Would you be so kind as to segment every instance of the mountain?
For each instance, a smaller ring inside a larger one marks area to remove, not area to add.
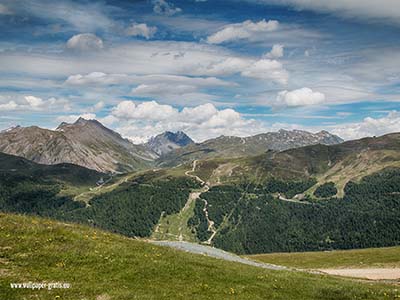
[[[365,138],[334,145],[313,145],[282,151],[269,151],[258,156],[234,158],[213,158],[196,161],[191,174],[206,182],[207,192],[201,194],[202,202],[197,202],[193,210],[195,214],[187,223],[189,227],[186,231],[195,233],[199,240],[225,250],[241,253],[285,252],[379,247],[398,245],[400,238],[398,222],[400,215],[400,132],[377,137]]]
[[[400,238],[399,224],[400,212],[400,132],[383,136],[344,142],[336,145],[313,145],[281,151],[270,150],[258,156],[227,157],[209,158],[171,168],[154,169],[115,176],[96,189],[94,180],[79,187],[79,182],[99,175],[86,174],[86,169],[70,172],[64,171],[63,167],[81,168],[71,165],[42,166],[18,157],[0,155],[0,211],[35,214],[62,220],[89,224],[125,235],[202,242],[237,253],[251,253],[342,249],[398,245]],[[69,187],[74,179],[78,188]],[[59,177],[68,174],[68,178]]]
[[[319,144],[290,149],[283,151],[268,151],[262,154],[254,156],[234,158],[211,158],[197,161],[196,174],[212,183],[226,183],[242,181],[250,181],[263,182],[269,178],[273,177],[285,180],[300,180],[313,177],[318,179],[318,185],[330,181],[334,181],[338,189],[338,195],[342,197],[345,185],[351,180],[356,180],[389,167],[400,167],[400,133],[393,133],[378,137],[370,137],[357,140],[353,140],[333,145],[325,145]]]
[[[202,159],[212,157],[234,157],[249,156],[261,154],[269,150],[283,151],[289,149],[310,145],[319,144],[331,145],[343,142],[343,139],[326,131],[321,131],[314,134],[306,131],[298,130],[288,131],[282,129],[277,132],[270,132],[247,137],[223,136],[200,143],[196,144],[190,144],[185,147],[177,149],[165,155],[159,163],[166,166],[175,165],[180,163],[197,159]]]
[[[192,139],[183,132],[182,131],[178,131],[174,133],[169,131],[163,133],[151,138],[146,145],[150,150],[156,153],[160,156],[162,156],[176,149],[178,149],[194,143]]]
[[[65,123],[61,123],[56,130],[50,130],[41,128],[36,126],[26,127],[15,127],[0,133],[0,152],[20,156],[38,163],[51,165],[61,163],[70,163],[96,170],[102,172],[122,172],[135,170],[144,168],[150,165],[156,155],[147,149],[142,145],[135,145],[128,140],[123,138],[117,133],[105,127],[96,120],[86,120],[80,117],[75,123],[71,124]]]

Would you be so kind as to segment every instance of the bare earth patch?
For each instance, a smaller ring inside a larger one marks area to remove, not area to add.
[[[367,268],[365,269],[320,269],[319,271],[332,275],[344,276],[349,277],[364,278],[374,280],[393,280],[400,279],[400,268]]]

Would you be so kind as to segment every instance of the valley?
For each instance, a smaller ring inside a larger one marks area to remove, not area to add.
[[[159,156],[146,167],[124,172],[102,172],[71,164],[40,164],[18,156],[0,153],[0,207],[3,219],[18,218],[22,222],[59,222],[71,224],[64,230],[88,230],[101,233],[108,238],[117,237],[129,243],[138,243],[134,255],[149,257],[151,250],[192,257],[199,260],[191,267],[199,273],[204,260],[219,258],[218,264],[230,264],[242,272],[246,267],[258,272],[278,272],[276,276],[321,281],[341,280],[339,284],[360,285],[351,279],[337,279],[327,274],[365,279],[384,280],[388,285],[396,284],[398,276],[398,248],[376,248],[398,246],[400,239],[400,201],[400,133],[330,145],[311,145],[279,151],[270,149],[255,155],[230,156],[225,153],[180,161],[169,167],[170,156],[196,144],[179,132],[179,138],[167,133],[151,141]],[[156,254],[147,265],[158,269],[162,264],[166,271],[177,270],[178,266]],[[244,299],[263,299],[257,293],[246,290],[251,284],[249,280],[246,285],[232,287],[236,295],[243,295]],[[114,246],[109,245],[107,257],[116,267],[114,258],[120,255]],[[305,287],[303,299],[322,299],[322,294],[309,293]],[[367,291],[360,299],[380,299],[379,293]],[[342,293],[345,300],[353,291],[334,291],[332,296]],[[211,293],[218,293],[226,287],[216,287]],[[186,145],[173,147],[181,138]],[[52,219],[57,221],[43,221],[33,216]],[[163,142],[168,138],[174,138],[163,147]],[[19,235],[24,235],[29,229],[23,228]],[[181,298],[197,291],[189,290]],[[200,295],[208,295],[202,287]],[[130,258],[120,258],[125,264]],[[24,214],[28,217],[20,217],[13,214]],[[362,250],[346,250],[363,248],[375,248]],[[73,264],[72,259],[67,259],[67,264]],[[229,271],[223,271],[223,276],[228,276]],[[165,156],[167,164],[160,163]],[[42,251],[36,246],[35,254]],[[227,283],[236,281],[229,277]],[[139,288],[141,295],[147,294]],[[229,294],[221,294],[222,299]]]
[[[84,179],[91,183],[77,182],[79,176],[61,180],[65,172],[56,165],[52,166],[36,164],[24,159],[4,154],[1,184],[4,192],[0,196],[0,209],[7,212],[35,214],[47,217],[87,224],[130,236],[163,240],[196,242],[210,245],[239,254],[291,251],[308,251],[393,246],[400,240],[398,224],[399,217],[397,209],[400,177],[400,134],[390,134],[381,137],[367,138],[331,145],[313,145],[281,151],[268,150],[262,154],[253,156],[204,158],[198,159],[171,167],[154,167],[120,174],[102,173],[70,165],[74,172],[90,172],[94,174]],[[171,154],[178,150],[193,146],[193,142],[182,133],[176,137],[168,133],[151,142],[161,149],[169,149]],[[173,138],[172,142],[182,140],[188,145],[174,150],[169,141],[166,148],[160,145],[168,138]],[[39,176],[32,177],[24,171],[26,165],[31,165]],[[99,126],[80,120],[78,126]],[[63,128],[78,125],[63,125]]]

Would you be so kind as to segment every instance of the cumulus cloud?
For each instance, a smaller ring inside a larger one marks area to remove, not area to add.
[[[103,48],[103,43],[102,39],[91,33],[85,33],[81,34],[78,34],[71,37],[67,42],[66,47],[73,50],[84,51],[99,50]]]
[[[224,27],[219,31],[211,35],[207,38],[207,42],[211,44],[219,44],[232,41],[244,39],[250,39],[257,35],[263,34],[277,30],[279,26],[279,22],[275,20],[271,20],[267,21],[265,19],[258,22],[254,22],[250,20],[245,21],[241,23],[237,23],[228,25]]]
[[[112,110],[112,114],[116,117],[121,119],[130,120],[134,119],[151,120],[162,120],[174,118],[179,113],[176,109],[169,105],[165,105],[159,104],[156,101],[144,102],[137,105],[132,101],[122,101]]]
[[[315,92],[309,88],[306,87],[290,91],[285,90],[278,93],[275,103],[272,104],[279,107],[288,107],[307,106],[320,104],[325,101],[325,95],[319,92]]]
[[[158,14],[162,15],[171,16],[176,14],[182,12],[182,9],[174,6],[173,4],[168,2],[164,0],[153,0],[153,11]]]
[[[396,111],[391,111],[386,116],[379,118],[366,117],[363,121],[357,123],[353,123],[338,125],[333,127],[332,132],[338,135],[347,140],[356,139],[364,137],[373,136],[378,136],[389,133],[394,132],[400,132],[400,112]]]
[[[0,104],[0,111],[9,111],[16,110],[18,108],[18,104],[14,101],[10,100],[12,101],[8,101],[10,102]]]
[[[287,84],[289,76],[288,72],[284,69],[282,64],[275,60],[266,59],[262,59],[255,62],[240,73],[242,76],[266,80],[270,80],[277,83],[283,84]]]
[[[19,95],[0,95],[0,111],[49,111],[57,109],[70,110],[70,104],[68,100],[51,97],[46,100],[36,96],[30,95],[23,96]]]
[[[29,105],[35,108],[37,108],[43,105],[44,105],[44,103],[43,99],[39,98],[40,97],[30,96],[26,96],[24,97],[26,101],[27,101]]]
[[[140,36],[145,38],[148,39],[152,38],[157,31],[157,27],[149,26],[147,24],[143,23],[137,24],[139,23],[132,23],[125,31],[125,33],[129,36]]]
[[[274,59],[283,57],[284,53],[284,46],[281,44],[274,44],[270,52],[269,52],[265,54],[264,53],[264,57],[270,59]]]
[[[162,105],[154,101],[144,102],[137,104],[132,101],[121,101],[112,111],[113,121],[117,126],[117,130],[137,143],[145,141],[150,137],[167,130],[183,130],[196,140],[199,141],[222,135],[230,135],[245,136],[265,131],[265,127],[260,123],[254,120],[248,120],[242,117],[240,113],[232,109],[217,109],[213,104],[209,103],[204,104],[193,107],[184,107],[181,111],[169,105]]]

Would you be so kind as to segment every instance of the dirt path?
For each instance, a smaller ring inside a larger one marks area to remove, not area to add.
[[[320,269],[321,272],[332,275],[344,276],[348,277],[363,278],[373,280],[396,280],[400,279],[400,268],[366,268],[364,269]]]
[[[283,201],[295,203],[309,205],[313,204],[307,201],[302,201],[295,199],[288,199],[279,194],[278,195],[278,199]]]
[[[214,225],[214,221],[210,220],[208,212],[208,203],[205,199],[201,199],[204,203],[205,205],[203,211],[207,220],[208,226],[208,231],[212,232],[212,233],[208,240],[203,243],[210,245],[213,239],[217,232]]]
[[[292,270],[291,268],[265,263],[257,262],[249,259],[243,258],[237,255],[223,250],[208,246],[192,243],[187,242],[169,241],[150,241],[151,243],[163,246],[171,247],[183,251],[190,252],[196,254],[200,254],[221,259],[245,264],[263,268],[267,269],[278,270]]]
[[[196,170],[197,160],[194,160],[192,165],[192,169],[185,172],[185,175],[196,179],[198,181],[203,185],[207,185],[206,184],[201,178],[196,175],[190,174],[191,173],[195,171]]]
[[[214,221],[213,221],[209,218],[208,209],[208,202],[204,199],[200,198],[201,194],[206,192],[210,189],[206,182],[196,175],[190,174],[196,170],[197,162],[197,160],[194,160],[192,165],[192,169],[188,171],[185,172],[185,175],[194,178],[198,181],[203,185],[202,189],[199,192],[191,193],[192,197],[189,197],[188,203],[186,203],[185,208],[187,204],[188,208],[192,202],[189,203],[189,201],[193,201],[199,199],[203,201],[205,205],[203,211],[207,220],[208,226],[208,231],[212,232],[210,238],[206,241],[203,243],[210,245],[213,239],[217,232],[214,225]],[[182,241],[181,238],[180,241]]]

